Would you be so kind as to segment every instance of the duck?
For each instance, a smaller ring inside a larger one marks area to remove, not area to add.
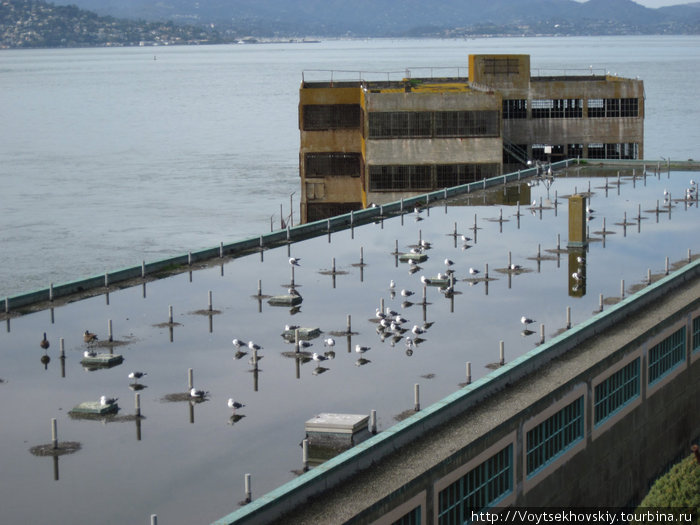
[[[83,336],[84,342],[89,343],[91,343],[98,340],[98,338],[96,334],[92,333],[88,330],[85,330]]]

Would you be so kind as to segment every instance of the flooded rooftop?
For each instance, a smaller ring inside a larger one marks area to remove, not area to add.
[[[523,181],[465,195],[387,219],[211,265],[202,269],[8,319],[0,335],[2,362],[0,373],[3,466],[0,487],[5,495],[2,516],[7,522],[64,520],[74,523],[93,522],[97,511],[103,523],[132,523],[156,514],[163,523],[208,523],[235,509],[244,500],[244,475],[251,474],[253,499],[295,477],[301,469],[305,422],[319,414],[367,414],[376,409],[378,431],[385,430],[414,408],[415,384],[420,386],[420,406],[427,406],[460,388],[468,379],[482,378],[501,362],[515,358],[567,327],[567,309],[575,326],[606,306],[693,257],[699,251],[697,194],[687,194],[696,173],[570,168],[549,179]],[[584,194],[592,211],[587,217],[588,245],[580,250],[567,250],[569,231],[569,195]],[[82,403],[100,401],[101,396],[118,399],[118,414],[99,418],[70,417],[69,412]],[[59,442],[80,443],[74,454],[48,457],[31,454],[29,449],[51,442],[51,420],[56,418]],[[123,361],[107,367],[84,366],[85,352],[121,354]],[[401,318],[400,327],[382,326],[375,311],[382,306]],[[288,324],[310,329],[297,354]],[[271,306],[270,297],[299,294],[300,302]],[[402,256],[423,245],[421,260],[413,266]],[[85,343],[84,331],[95,332],[98,341]],[[74,502],[100,500],[99,509]],[[194,400],[188,393],[191,387],[205,392]],[[44,331],[51,346],[40,348]],[[128,377],[134,371],[147,373],[138,379]],[[137,393],[141,417],[134,417]],[[229,398],[245,406],[229,408]]]

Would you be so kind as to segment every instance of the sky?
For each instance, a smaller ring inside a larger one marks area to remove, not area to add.
[[[693,2],[698,0],[632,0],[637,3],[646,7],[653,8],[675,5],[679,5]],[[576,1],[583,2],[587,0],[578,0]]]

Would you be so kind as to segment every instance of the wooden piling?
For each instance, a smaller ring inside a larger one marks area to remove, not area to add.
[[[113,334],[112,325],[112,321],[110,318],[108,321],[108,341],[111,342],[113,341]]]
[[[53,449],[57,449],[58,447],[57,430],[57,422],[56,418],[52,418],[51,421],[52,446]]]
[[[499,341],[499,363],[502,367],[505,363],[504,340],[500,340],[502,341]]]
[[[302,442],[302,462],[303,470],[305,473],[308,469],[308,439],[303,439]]]
[[[140,393],[135,393],[135,415],[138,417],[142,416],[141,415],[140,397]]]
[[[377,432],[377,413],[375,409],[370,410],[369,430],[372,434],[376,434]]]
[[[420,393],[419,384],[417,383],[415,384],[414,385],[414,411],[420,411]]]
[[[471,362],[466,362],[466,383],[469,384],[471,383],[471,378],[472,380],[471,373]]]
[[[190,390],[194,387],[193,378],[193,368],[188,368],[188,390]]]

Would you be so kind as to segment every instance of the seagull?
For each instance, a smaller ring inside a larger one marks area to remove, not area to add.
[[[515,264],[511,264],[509,267],[510,270],[513,271],[521,270],[523,266]]]
[[[469,272],[471,275],[475,275],[479,273],[480,273],[480,271],[471,267],[469,268]]]
[[[293,331],[301,327],[298,325],[291,325],[287,324],[286,326],[285,324],[285,331]]]
[[[102,406],[106,406],[115,404],[118,399],[119,398],[109,398],[104,395],[102,395],[100,399],[100,405]]]
[[[419,255],[423,253],[423,251],[422,247],[414,247],[410,249],[410,253],[414,255]]]
[[[318,363],[320,364],[322,362],[328,359],[325,355],[321,355],[317,353],[313,353],[312,355],[312,359]]]
[[[532,207],[536,207],[537,206],[537,202],[538,201],[534,200],[532,202]]]
[[[389,287],[392,290],[394,290],[396,286],[395,283],[396,282],[392,279],[390,282]]]
[[[294,288],[292,287],[290,288],[288,288],[288,294],[294,296],[300,296],[299,292]]]
[[[585,258],[581,256],[577,256],[577,259],[576,259],[579,264],[581,264],[585,263]]]
[[[591,207],[587,205],[586,208],[586,213],[590,215],[592,215],[595,211],[594,209],[590,208]]]
[[[128,377],[136,382],[142,377],[148,374],[145,372],[135,371],[130,373],[129,373]]]
[[[451,260],[447,258],[444,260],[444,264],[448,267],[450,267],[454,265],[454,261]]]
[[[370,350],[370,347],[366,346],[362,346],[358,344],[355,347],[355,352],[362,354],[364,354],[366,351]]]
[[[89,358],[94,357],[98,354],[94,351],[89,350],[85,350],[83,354],[85,358]]]
[[[229,398],[227,402],[228,407],[235,411],[237,409],[244,407],[245,405],[241,403],[236,401],[232,398]]]
[[[236,338],[235,337],[232,341],[232,343],[238,350],[242,345],[243,347],[245,343],[244,343],[240,340]]]
[[[399,315],[394,316],[394,320],[397,324],[401,324],[406,322],[409,321],[405,318]]]
[[[387,317],[394,317],[398,315],[398,312],[395,311],[389,307],[386,307],[385,312]]]
[[[466,243],[472,240],[470,237],[463,235],[461,235],[461,240],[465,243]]]
[[[40,347],[45,350],[49,348],[50,344],[47,338],[45,331],[43,334],[43,338],[40,343]]]
[[[425,330],[420,327],[416,325],[414,325],[411,331],[413,334],[418,335],[425,333]]]
[[[248,344],[249,349],[252,350],[258,350],[262,349],[262,347],[252,341],[249,341]]]
[[[332,338],[328,338],[324,340],[324,346],[329,347],[334,347],[335,343],[335,340]]]
[[[386,318],[382,318],[379,324],[380,324],[381,327],[385,329],[390,327],[390,326],[393,321],[390,321]]]
[[[291,257],[290,259],[289,257],[289,264],[293,266],[300,266],[299,262],[300,260],[300,258]]]
[[[426,285],[431,284],[432,281],[428,278],[424,277],[426,276],[421,276],[420,280],[421,280],[422,283]]]
[[[583,279],[583,275],[577,272],[573,272],[571,276],[574,280],[579,281]]]
[[[86,343],[91,343],[98,340],[98,338],[96,334],[92,333],[87,330],[86,329],[83,335],[83,338]]]
[[[384,319],[386,316],[387,315],[383,312],[382,312],[380,308],[376,308],[375,314],[376,318],[380,319]]]
[[[536,321],[532,319],[525,316],[522,316],[521,319],[521,323],[525,325],[526,326],[535,322]]]
[[[313,345],[314,344],[310,342],[305,340],[301,340],[303,341],[299,341],[299,346],[302,348],[307,348]]]
[[[190,395],[192,398],[203,399],[208,393],[207,391],[201,390],[194,388],[193,387],[190,391]]]
[[[432,246],[433,245],[429,242],[425,240],[421,240],[420,242],[420,246],[424,249],[430,249]]]
[[[402,289],[401,292],[401,296],[405,297],[409,297],[415,294],[411,291],[406,289]]]

